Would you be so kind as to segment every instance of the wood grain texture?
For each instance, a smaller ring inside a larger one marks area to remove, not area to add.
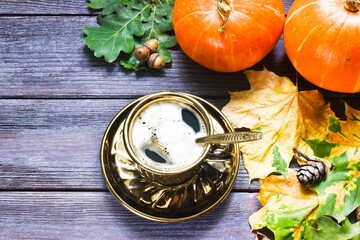
[[[106,63],[102,58],[98,60],[82,41],[83,36],[82,26],[95,25],[95,17],[78,16],[74,17],[52,16],[36,16],[26,17],[0,17],[0,31],[5,38],[0,38],[0,82],[2,87],[0,91],[0,97],[18,97],[22,96],[35,97],[130,97],[142,95],[161,90],[179,90],[192,92],[197,95],[216,96],[225,96],[228,90],[248,89],[248,84],[243,73],[222,74],[207,70],[193,62],[179,49],[172,50],[173,62],[171,67],[158,71],[146,70],[135,72],[121,68],[118,63]],[[290,75],[294,72],[283,51],[281,40],[278,45],[270,55],[259,66],[263,65],[271,70],[282,69],[279,74]],[[287,66],[282,68],[278,66]]]
[[[87,7],[87,0],[66,0],[62,1],[56,0],[24,0],[20,1],[16,0],[2,0],[1,3],[0,14],[5,15],[55,15],[53,14],[59,15],[78,14],[76,15],[91,14],[95,14],[95,12]]]
[[[204,215],[192,220],[178,223],[160,223],[142,219],[121,206],[109,192],[3,192],[0,196],[0,238],[5,239],[100,239],[156,239],[160,240],[181,239],[255,239],[248,224],[248,217],[260,208],[255,193],[233,193],[219,206]]]
[[[86,14],[93,14],[97,13],[93,10],[88,8],[87,5],[88,1],[84,0],[66,0],[62,1],[56,0],[26,0],[28,1],[20,0],[22,1],[14,0],[2,0],[1,4],[0,13],[1,14],[13,15],[20,14],[36,15],[43,14],[75,14],[79,15]],[[286,13],[293,2],[292,0],[284,0],[283,2]]]

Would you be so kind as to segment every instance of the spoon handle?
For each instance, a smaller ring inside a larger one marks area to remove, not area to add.
[[[260,132],[242,131],[238,131],[236,132],[224,133],[220,134],[216,134],[198,138],[194,141],[197,143],[218,144],[228,144],[245,142],[250,141],[258,140],[262,138],[262,133]]]

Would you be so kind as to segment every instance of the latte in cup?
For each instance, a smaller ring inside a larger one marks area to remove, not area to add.
[[[161,171],[175,171],[187,168],[197,161],[206,150],[206,145],[199,143],[195,143],[195,139],[207,135],[207,129],[204,120],[198,112],[191,106],[183,102],[172,100],[155,101],[146,106],[141,112],[137,114],[130,129],[130,139],[133,150],[135,154],[143,164],[153,169]]]

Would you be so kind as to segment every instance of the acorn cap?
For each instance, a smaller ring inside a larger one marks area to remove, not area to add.
[[[154,53],[157,51],[158,47],[158,41],[155,39],[151,39],[147,41],[144,44],[144,46],[148,48],[150,52],[151,53],[149,54]]]
[[[151,54],[148,60],[148,64],[149,68],[157,69],[161,69],[165,64],[164,61],[158,53],[155,53]]]

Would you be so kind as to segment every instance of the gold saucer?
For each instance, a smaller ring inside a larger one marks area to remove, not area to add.
[[[104,135],[101,147],[101,169],[108,188],[113,195],[127,208],[134,213],[142,217],[152,220],[166,222],[175,222],[192,219],[212,209],[219,204],[229,195],[234,184],[239,170],[240,154],[237,144],[213,144],[209,155],[195,175],[189,180],[177,185],[162,185],[158,183],[151,182],[145,178],[131,159],[125,149],[123,141],[123,129],[125,120],[128,114],[135,104],[142,99],[138,99],[128,105],[117,114],[109,125]],[[228,121],[220,111],[214,106],[201,98],[195,97],[205,108],[209,112],[214,128],[214,133],[220,133],[233,132],[233,129]]]

